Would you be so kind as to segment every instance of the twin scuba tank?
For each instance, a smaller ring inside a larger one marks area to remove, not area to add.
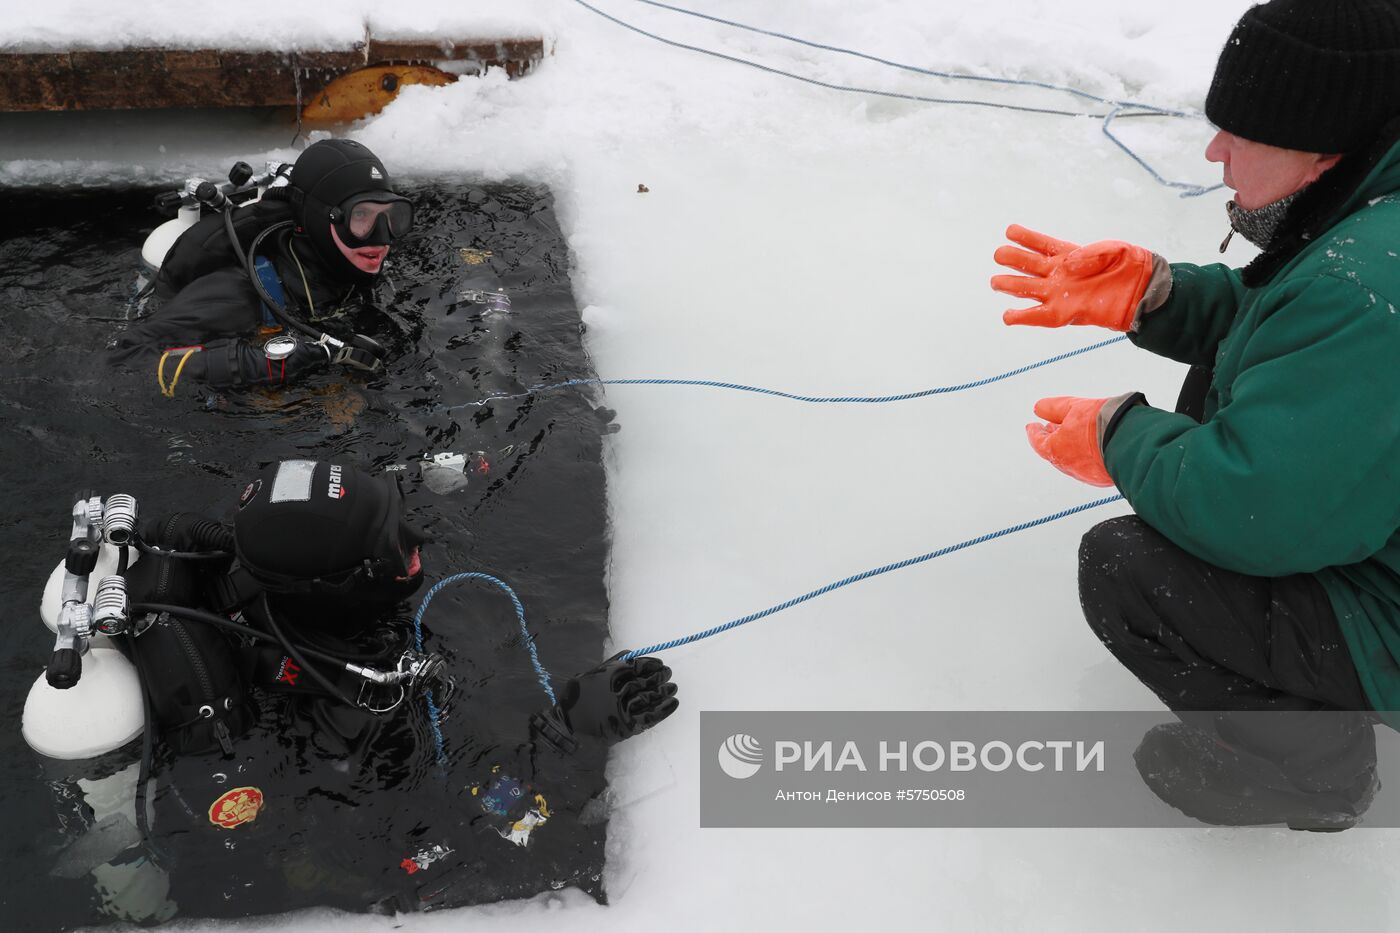
[[[228,183],[218,184],[199,177],[188,178],[180,190],[159,195],[154,204],[159,212],[175,215],[150,233],[142,246],[143,273],[138,285],[143,287],[153,280],[158,297],[167,298],[195,279],[240,258],[245,243],[271,224],[292,219],[290,202],[276,198],[263,199],[267,192],[288,185],[291,165],[268,161],[265,173],[256,177],[248,163],[238,161],[230,171]],[[240,244],[228,244],[222,213],[232,211]],[[197,226],[202,229],[186,238],[185,234]]]
[[[49,872],[58,877],[74,879],[90,876],[103,913],[114,919],[142,922],[165,921],[176,913],[167,872],[140,850],[144,796],[137,791],[142,771],[137,743],[147,728],[141,678],[134,663],[116,645],[117,632],[131,624],[123,571],[142,558],[130,544],[137,516],[133,498],[114,494],[105,503],[99,498],[80,499],[74,506],[68,552],[47,578],[40,605],[41,620],[56,638],[48,669],[36,679],[26,698],[22,716],[22,736],[37,755],[40,769],[48,783],[64,833],[72,839]]]
[[[40,606],[40,618],[56,639],[47,668],[30,689],[23,712],[22,735],[33,750],[48,760],[78,762],[99,758],[133,743],[151,725],[161,728],[162,738],[178,753],[219,749],[231,754],[231,738],[252,724],[252,707],[227,641],[204,625],[186,624],[172,617],[133,613],[127,582],[135,580],[145,600],[182,604],[190,601],[191,572],[175,563],[213,565],[230,533],[217,523],[196,521],[210,542],[200,542],[200,553],[184,554],[137,545],[137,503],[131,495],[117,494],[104,501],[96,496],[75,502],[67,554],[48,576]],[[149,699],[152,723],[147,723],[147,700],[143,697],[142,676],[162,685]]]
[[[21,731],[27,743],[41,756],[62,761],[92,760],[127,745],[142,734],[145,721],[141,685],[136,668],[104,631],[114,631],[114,623],[127,621],[125,581],[119,574],[122,547],[134,527],[134,500],[124,496],[112,496],[105,507],[100,499],[81,499],[74,506],[68,553],[48,577],[40,606],[41,621],[56,637],[55,649],[47,670],[33,684],[25,702]],[[128,566],[140,557],[128,548]],[[123,517],[129,510],[132,522]]]

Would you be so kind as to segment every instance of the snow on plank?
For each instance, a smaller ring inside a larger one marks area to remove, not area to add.
[[[314,116],[311,105],[332,82],[371,67],[386,69],[376,74],[379,108],[393,98],[402,85],[423,82],[423,70],[445,62],[460,63],[453,71],[482,72],[489,68],[503,68],[512,78],[527,74],[544,56],[544,40],[539,38],[414,40],[370,39],[342,50],[242,51],[235,49],[192,49],[136,48],[47,52],[0,53],[0,67],[8,80],[0,84],[0,112],[155,109],[198,107],[259,107],[307,105],[307,116]]]

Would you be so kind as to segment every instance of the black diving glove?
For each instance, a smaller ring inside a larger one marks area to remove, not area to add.
[[[532,721],[536,736],[569,753],[577,746],[577,739],[586,736],[612,743],[631,737],[664,720],[678,708],[677,685],[671,682],[672,671],[657,658],[643,657],[624,662],[621,652],[594,669],[569,679],[559,694],[558,705],[546,713],[538,714]]]
[[[203,351],[191,359],[189,373],[195,380],[203,382],[214,388],[225,388],[249,385],[278,385],[324,367],[333,361],[333,353],[324,345],[304,339],[292,338],[290,355],[274,360],[269,358],[264,347],[243,338],[209,342]]]

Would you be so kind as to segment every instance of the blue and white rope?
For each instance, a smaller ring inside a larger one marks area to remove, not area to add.
[[[1127,336],[1117,336],[1103,341],[1053,356],[1006,372],[969,382],[899,394],[879,396],[814,396],[797,394],[775,389],[713,380],[670,378],[573,379],[534,386],[521,393],[492,395],[480,400],[449,406],[445,410],[455,410],[467,407],[484,405],[492,401],[518,399],[541,393],[570,387],[599,385],[604,386],[647,385],[706,387],[758,394],[806,403],[851,404],[880,404],[905,401],[959,392],[982,387],[1058,362],[1125,341]]]
[[[1122,500],[1122,495],[1113,495],[989,533],[918,556],[861,572],[771,607],[690,635],[627,652],[620,657],[624,661],[669,650],[718,635],[867,579],[913,566],[968,548]],[[540,663],[534,641],[526,626],[523,607],[517,595],[507,584],[492,575],[468,572],[451,575],[433,586],[425,596],[414,617],[416,650],[422,651],[422,618],[433,597],[446,586],[459,581],[473,579],[486,581],[504,590],[514,605],[526,645],[541,685],[552,703],[558,703],[548,675]],[[428,703],[440,762],[445,761],[442,736],[438,722],[438,712],[429,693]]]
[[[1123,500],[1122,495],[1114,495],[977,537],[918,556],[865,571],[832,583],[782,603],[697,633],[628,652],[622,656],[623,660],[660,652],[708,638],[772,615],[863,580],[909,567],[964,549],[1109,504]]]
[[[728,54],[666,38],[614,16],[582,0],[573,0],[580,6],[630,31],[672,47],[690,51],[825,89],[926,103],[975,106],[1019,112],[1098,119],[1103,121],[1102,130],[1113,143],[1162,185],[1182,191],[1182,197],[1196,197],[1220,189],[1223,185],[1204,186],[1167,180],[1146,161],[1110,131],[1110,124],[1116,118],[1153,116],[1199,119],[1200,114],[1133,101],[1118,101],[1069,86],[1033,80],[962,74],[925,68],[898,62],[855,50],[818,42],[653,0],[636,0],[649,6],[830,52],[847,55],[905,71],[950,80],[1032,87],[1065,93],[1112,108],[1109,112],[1101,114],[1078,111],[1010,104],[973,99],[945,98],[902,93],[823,81]]]
[[[552,703],[557,702],[549,675],[540,662],[534,638],[527,628],[523,606],[519,597],[509,585],[492,575],[478,572],[465,572],[451,575],[435,584],[425,595],[414,617],[416,650],[422,652],[422,619],[433,598],[444,588],[454,583],[467,580],[481,580],[500,588],[509,598],[515,609],[522,637],[540,684]]]

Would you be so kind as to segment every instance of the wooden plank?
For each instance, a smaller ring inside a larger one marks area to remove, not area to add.
[[[0,72],[7,76],[0,84],[0,111],[164,109],[168,108],[293,106],[300,100],[305,103],[336,78],[371,64],[418,63],[447,60],[466,61],[504,69],[512,78],[525,74],[544,57],[544,44],[540,39],[411,41],[373,40],[350,49],[295,52],[141,48],[40,53],[0,53]]]
[[[60,110],[72,108],[74,99],[72,65],[69,52],[56,53],[0,55],[0,65],[6,78],[0,84],[0,110]],[[11,107],[5,105],[11,101],[26,105]]]
[[[540,39],[514,39],[457,41],[447,40],[435,43],[425,41],[385,40],[370,38],[366,56],[370,64],[388,64],[397,63],[424,64],[436,61],[465,61],[478,63],[483,67],[503,67],[510,77],[518,77],[528,72],[544,58],[544,42]]]
[[[291,56],[270,52],[221,52],[220,71],[211,84],[205,84],[201,99],[218,98],[220,103],[201,103],[196,106],[292,106],[298,103],[298,82],[302,101],[310,100],[319,89],[340,75],[364,66],[363,50],[337,52],[303,52]]]

